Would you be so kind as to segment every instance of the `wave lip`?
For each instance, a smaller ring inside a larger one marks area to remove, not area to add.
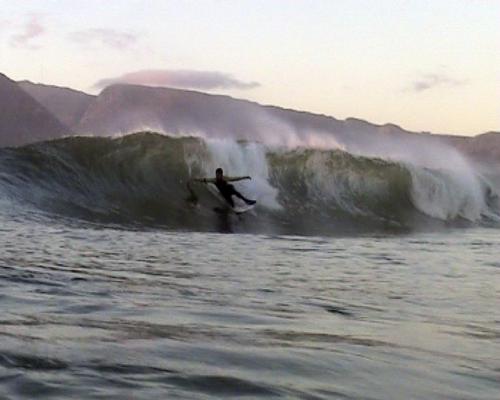
[[[15,204],[56,215],[103,223],[159,225],[171,229],[219,231],[224,224],[234,231],[302,234],[307,233],[333,233],[351,231],[406,230],[429,225],[496,223],[500,220],[498,189],[490,177],[468,170],[450,170],[421,166],[408,162],[358,155],[339,149],[284,148],[270,147],[257,143],[182,137],[175,138],[147,132],[116,138],[90,137],[72,137],[15,148],[0,150],[0,210]],[[236,184],[239,190],[259,200],[254,214],[239,218],[229,214],[222,217],[211,210],[221,202],[204,184],[186,186],[193,177],[211,176],[217,166],[222,166],[229,175],[252,175],[252,180]]]

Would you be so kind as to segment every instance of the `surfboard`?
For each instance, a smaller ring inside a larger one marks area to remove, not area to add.
[[[253,205],[237,206],[233,207],[232,210],[237,214],[242,214],[247,212],[251,210],[255,207],[256,204],[251,204]]]
[[[227,215],[233,213],[238,215],[250,210],[255,206],[253,205],[244,205],[236,203],[234,208],[229,205],[225,199],[221,196],[216,188],[211,185],[207,185],[207,188],[210,194],[211,193],[213,197],[217,199],[221,206],[217,206],[212,208],[216,213],[221,214]],[[192,187],[190,180],[186,185],[189,195],[185,200],[190,207],[195,208],[200,208],[198,196]]]
[[[221,206],[217,206],[212,209],[219,214],[223,214],[234,213],[240,215],[245,213],[253,209],[256,204],[248,205],[241,200],[233,196],[233,201],[235,202],[235,206],[231,207],[227,202],[220,194],[218,190],[215,186],[211,185],[207,185],[208,190],[221,204]]]
[[[251,205],[243,206],[238,206],[232,207],[228,205],[226,206],[218,207],[214,207],[213,210],[218,213],[222,214],[233,213],[240,215],[245,213],[251,210],[255,207],[255,204]]]

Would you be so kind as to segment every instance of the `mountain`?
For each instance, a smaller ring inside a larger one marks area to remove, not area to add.
[[[333,117],[260,104],[227,96],[178,89],[119,84],[107,87],[97,97],[71,89],[22,81],[18,86],[3,75],[0,90],[1,110],[0,119],[0,132],[15,132],[10,134],[2,133],[1,145],[6,145],[8,135],[11,145],[55,137],[69,133],[69,129],[80,134],[105,135],[124,134],[145,130],[150,130],[171,134],[192,134],[210,137],[262,141],[267,143],[315,145],[336,142],[352,151],[377,155],[409,153],[424,153],[436,148],[452,146],[473,160],[500,164],[500,133],[492,132],[472,137],[411,132],[393,124],[376,125],[360,119],[350,118],[339,120]],[[45,123],[34,123],[32,113],[46,119]],[[11,101],[11,97],[24,99],[20,108]],[[19,86],[33,97],[19,95]],[[62,122],[58,125],[49,111]],[[49,123],[50,129],[39,129]],[[16,96],[11,96],[9,92],[17,92]],[[29,118],[25,113],[31,110]]]
[[[42,84],[36,84],[29,81],[21,81],[17,84],[25,91],[42,105],[62,122],[65,126],[76,126],[92,101],[96,97],[80,91],[68,88]]]
[[[468,137],[447,135],[443,135],[442,139],[451,144],[463,153],[468,155],[470,158],[484,162],[500,164],[500,132],[489,132],[472,137]]]
[[[73,128],[78,132],[105,135],[117,133],[123,134],[148,129],[174,134],[200,133],[212,137],[228,137],[240,139],[267,139],[271,136],[286,132],[288,136],[295,136],[300,140],[314,132],[331,133],[348,140],[354,131],[359,135],[378,133],[388,136],[409,133],[394,125],[379,126],[360,120],[351,118],[343,121],[328,116],[264,105],[223,95],[215,95],[186,90],[118,84],[105,88],[89,107],[78,125]]]
[[[63,136],[71,133],[71,130],[63,124],[44,107],[22,89],[13,81],[4,75],[0,73],[0,146],[15,146],[37,141]]]
[[[215,95],[186,90],[118,84],[105,88],[92,102],[78,124],[74,128],[76,132],[103,135],[124,134],[147,129],[172,134],[199,134],[209,137],[246,139],[278,143],[301,143],[312,144],[330,139],[334,139],[351,150],[381,155],[405,152],[417,152],[421,149],[451,145],[471,158],[482,161],[486,160],[500,163],[500,134],[494,133],[470,137],[411,132],[393,124],[377,125],[359,119],[351,118],[340,120],[328,116],[264,105],[221,95]]]
[[[265,120],[265,114],[262,106],[248,101],[234,99],[227,96],[213,95],[192,91],[167,88],[159,88],[131,85],[114,85],[104,89],[87,110],[79,124],[75,129],[80,132],[90,132],[96,134],[128,133],[147,128],[173,134],[184,133],[204,133],[209,136],[226,136],[239,138],[252,137],[256,138],[258,134],[269,122]]]

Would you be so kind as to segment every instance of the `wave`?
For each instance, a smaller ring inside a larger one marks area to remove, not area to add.
[[[204,139],[192,137],[171,137],[148,132],[142,132],[118,138],[88,137],[73,137],[0,150],[0,209],[8,213],[19,213],[19,207],[63,217],[102,223],[160,226],[177,230],[226,231],[298,234],[388,231],[405,231],[430,227],[456,225],[497,224],[500,219],[500,200],[494,178],[484,173],[442,168],[430,168],[407,161],[361,155],[338,149],[285,148],[269,147],[259,143]],[[222,166],[228,175],[251,175],[253,180],[235,183],[239,191],[258,200],[258,206],[250,213],[241,216],[214,213],[213,208],[222,204],[207,184],[188,184],[193,177],[212,176],[217,166]]]

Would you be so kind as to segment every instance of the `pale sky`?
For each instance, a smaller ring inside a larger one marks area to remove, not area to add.
[[[470,135],[500,129],[500,0],[198,0],[194,1],[140,0],[68,0],[22,1],[0,0],[0,71],[15,80],[28,79],[32,81],[71,87],[95,94],[106,84],[118,81],[184,87],[214,93],[221,93],[258,102],[330,115],[340,119],[354,117],[381,124],[391,122],[410,130]]]

